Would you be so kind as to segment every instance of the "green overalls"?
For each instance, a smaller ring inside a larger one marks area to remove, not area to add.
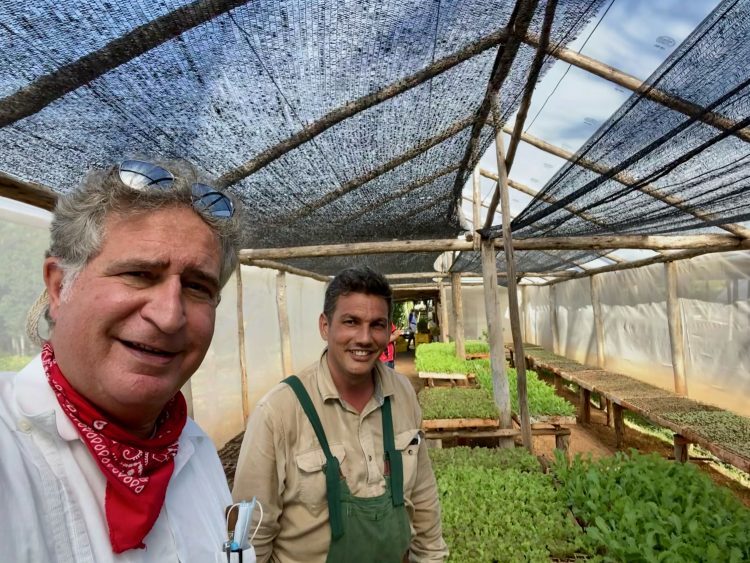
[[[352,562],[363,563],[399,563],[403,561],[411,540],[411,529],[403,498],[403,467],[401,453],[395,447],[390,398],[385,397],[382,409],[382,421],[385,456],[385,476],[386,490],[384,494],[376,497],[365,498],[352,495],[344,477],[341,473],[338,459],[332,455],[320,420],[309,396],[299,378],[293,375],[284,380],[294,391],[314,430],[326,458],[325,470],[331,532],[331,542],[326,563]]]

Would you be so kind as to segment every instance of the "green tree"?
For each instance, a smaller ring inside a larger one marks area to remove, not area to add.
[[[30,352],[24,330],[27,312],[43,288],[42,263],[45,251],[48,247],[49,233],[45,230],[0,220],[0,256],[3,266],[0,270],[0,351],[7,353],[21,353],[19,349],[14,350],[13,342],[15,338],[17,348],[26,345],[26,353]]]

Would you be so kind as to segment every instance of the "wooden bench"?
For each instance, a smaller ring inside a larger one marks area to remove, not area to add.
[[[555,355],[536,345],[524,345],[524,352],[527,368],[554,377],[556,388],[560,388],[564,379],[578,386],[580,397],[578,417],[581,422],[590,422],[591,393],[597,393],[607,405],[608,423],[614,426],[617,448],[624,446],[624,426],[623,411],[627,410],[635,413],[655,424],[673,431],[674,458],[680,461],[687,461],[689,444],[694,443],[709,451],[719,459],[734,466],[743,471],[750,473],[750,456],[737,451],[714,436],[706,429],[698,426],[682,424],[668,418],[669,412],[722,411],[716,407],[704,404],[622,374],[583,365],[564,357]],[[511,346],[511,365],[515,365],[512,350]]]

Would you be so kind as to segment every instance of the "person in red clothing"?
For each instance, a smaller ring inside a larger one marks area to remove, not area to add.
[[[391,333],[388,345],[381,354],[379,359],[391,368],[395,368],[395,342],[402,333],[401,330],[396,327],[395,324],[391,323]]]

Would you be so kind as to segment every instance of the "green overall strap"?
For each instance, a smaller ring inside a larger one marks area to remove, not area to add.
[[[399,506],[404,504],[403,483],[403,466],[401,452],[395,448],[395,444],[392,420],[390,397],[385,397],[382,409],[382,422],[384,441],[385,456],[390,468],[391,490],[392,502],[393,506]]]
[[[326,477],[327,497],[331,530],[333,540],[339,539],[344,534],[342,514],[340,481],[341,477],[339,460],[331,452],[320,420],[308,393],[299,379],[296,375],[291,375],[282,381],[291,387],[298,399],[314,430],[326,458],[326,464],[325,471]]]

